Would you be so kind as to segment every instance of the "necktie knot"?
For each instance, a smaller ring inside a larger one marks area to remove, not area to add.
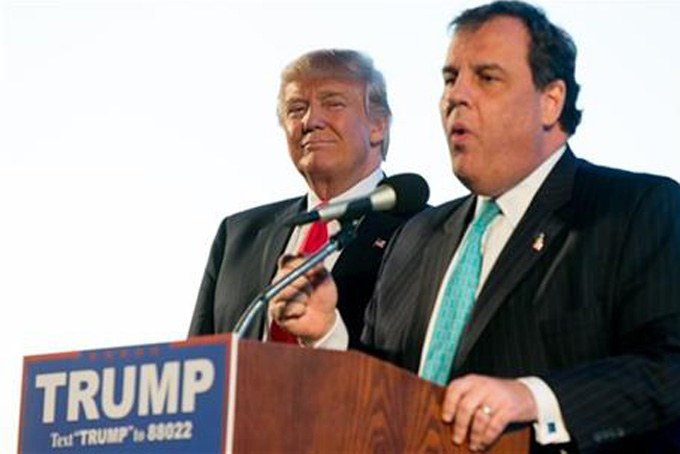
[[[328,242],[329,238],[327,222],[322,220],[318,220],[311,224],[304,239],[299,252],[306,255],[314,253],[323,247]],[[321,201],[314,209],[322,208],[327,205],[327,201]]]
[[[494,200],[490,199],[483,202],[481,209],[477,217],[474,221],[472,228],[478,231],[485,232],[489,225],[501,211],[498,205]]]

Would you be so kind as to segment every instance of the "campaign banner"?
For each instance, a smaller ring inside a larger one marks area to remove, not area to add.
[[[181,342],[24,357],[24,365],[19,445],[18,454],[221,454],[227,451],[228,439],[229,384],[234,375],[231,366],[237,338],[226,335],[203,338]]]

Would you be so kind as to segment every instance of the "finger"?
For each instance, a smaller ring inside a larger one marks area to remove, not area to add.
[[[303,263],[304,259],[299,255],[295,255],[287,254],[279,257],[277,264],[277,271],[274,277],[273,281],[275,282],[280,280],[289,273]]]
[[[305,274],[305,275],[312,286],[315,287],[317,286],[327,279],[330,278],[331,274],[323,264],[318,264]]]
[[[270,315],[271,319],[282,325],[292,318],[299,318],[305,315],[308,309],[308,299],[302,293],[300,296],[274,305],[270,309]]]
[[[474,451],[479,451],[485,449],[490,443],[486,436],[488,428],[494,415],[492,407],[487,404],[481,404],[475,411],[472,418],[469,436],[470,444],[470,449]]]
[[[290,262],[294,261],[294,260],[298,259],[298,263],[299,262],[303,261],[302,255],[298,254],[284,254],[279,257],[279,258],[277,262],[277,266],[280,270],[281,269],[290,264]]]
[[[286,316],[285,315],[288,305],[297,304],[307,305],[308,295],[308,291],[304,288],[308,287],[301,283],[293,283],[281,291],[275,298],[270,301],[269,308],[269,315],[275,320],[279,321]]]
[[[274,297],[272,301],[278,302],[282,300],[284,301],[293,300],[299,297],[300,294],[309,295],[312,290],[312,284],[309,279],[306,275],[302,275],[297,278],[289,284]]]
[[[294,301],[286,304],[281,314],[281,318],[282,322],[286,322],[292,319],[297,319],[305,315],[307,311],[308,305],[305,301]]]
[[[478,408],[482,403],[483,396],[478,392],[476,388],[472,388],[462,395],[459,401],[454,415],[453,440],[455,444],[462,444],[465,440],[469,433],[473,418]]]
[[[274,321],[279,324],[283,323],[284,317],[284,313],[287,302],[282,301],[275,303],[271,302],[269,309],[269,317]]]
[[[271,301],[269,305],[269,314],[274,320],[278,320],[283,317],[287,306],[294,303],[299,303],[304,304],[304,300],[307,298],[305,294],[293,288],[290,288],[285,290],[277,299]]]
[[[465,379],[458,379],[453,381],[447,386],[442,407],[442,419],[447,423],[452,423],[458,403],[463,395],[468,389],[467,383]]]
[[[481,438],[481,443],[484,447],[488,447],[495,443],[502,434],[509,422],[509,419],[506,411],[500,410],[492,414],[492,415]]]

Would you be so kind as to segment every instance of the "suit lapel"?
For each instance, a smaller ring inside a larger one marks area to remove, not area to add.
[[[305,205],[305,196],[299,199],[295,200],[273,217],[271,221],[261,227],[254,242],[264,241],[263,251],[257,279],[257,288],[263,289],[270,284],[273,277],[276,271],[278,258],[285,250],[286,244],[294,228],[283,225],[284,220],[290,216],[302,210]],[[253,321],[249,329],[245,336],[257,339],[262,339],[265,322],[266,309],[258,313]]]
[[[495,313],[526,274],[551,245],[551,240],[557,237],[567,226],[566,220],[557,213],[571,198],[573,182],[578,162],[568,148],[564,156],[560,159],[543,184],[502,251],[490,273],[477,299],[471,319],[462,336],[454,363],[454,370],[460,368],[477,340]]]
[[[260,277],[263,286],[268,285],[276,272],[277,259],[282,255],[285,250],[286,244],[294,227],[286,226],[283,223],[288,217],[303,210],[305,203],[305,196],[299,199],[294,201],[287,207],[276,215],[271,222],[262,228],[257,236],[264,238],[264,244],[263,253],[261,258]]]
[[[426,337],[432,313],[438,293],[452,257],[460,243],[467,225],[474,214],[475,196],[468,196],[459,203],[451,206],[451,208],[441,213],[441,220],[435,220],[432,229],[426,231],[419,239],[419,243],[414,246],[415,250],[420,250],[413,258],[414,262],[413,266],[418,268],[414,284],[419,286],[418,295],[418,310],[414,312],[414,319],[409,321],[410,327],[406,343],[414,354],[410,355],[405,359],[410,369],[418,371],[423,342]],[[411,285],[411,280],[405,279],[400,285]]]
[[[440,287],[452,258],[461,241],[467,225],[474,214],[475,196],[468,196],[459,203],[454,204],[451,208],[441,214],[441,220],[435,220],[433,229],[424,230],[415,249],[421,249],[413,257],[413,266],[418,270],[413,277],[417,281],[412,284],[419,286],[417,297],[418,309],[413,312],[413,319],[408,321],[410,326],[405,343],[408,347],[404,360],[404,365],[415,372],[419,369],[423,344],[426,338],[434,307]],[[405,279],[398,285],[411,285],[412,280]]]
[[[367,249],[371,248],[382,249],[386,248],[387,243],[396,227],[404,221],[390,215],[376,212],[367,214],[358,226],[355,239],[344,248],[333,268],[333,276],[346,274],[349,269],[356,270],[357,267],[363,269],[377,269],[381,260],[382,254],[366,254]]]

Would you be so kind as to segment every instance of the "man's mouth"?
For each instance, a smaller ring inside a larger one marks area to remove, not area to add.
[[[450,130],[450,135],[453,141],[458,141],[463,140],[470,135],[470,130],[466,126],[462,124],[456,123]]]
[[[312,149],[327,146],[334,144],[334,141],[330,140],[309,140],[301,142],[301,147],[304,149]]]

